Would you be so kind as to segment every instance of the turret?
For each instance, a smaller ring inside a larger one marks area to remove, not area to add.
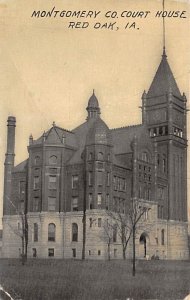
[[[9,116],[7,122],[7,150],[5,155],[4,172],[4,188],[3,207],[3,215],[5,215],[10,214],[11,196],[12,174],[12,171],[14,166],[14,162],[15,152],[14,154],[15,146],[15,132],[16,122],[16,118],[12,116]]]

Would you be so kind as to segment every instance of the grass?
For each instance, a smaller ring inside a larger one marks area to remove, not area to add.
[[[96,261],[62,260],[29,260],[25,266],[22,266],[20,260],[0,260],[0,282],[5,289],[15,297],[25,300],[60,300],[73,299],[82,300],[125,300],[129,298],[137,300],[140,299],[161,299],[165,300],[170,299],[183,299],[190,291],[190,261],[183,262],[165,261],[137,261],[137,272],[135,277],[131,276],[132,266],[130,261]]]

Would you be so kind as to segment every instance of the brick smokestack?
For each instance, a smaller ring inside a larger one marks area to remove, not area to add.
[[[4,188],[3,207],[3,215],[9,215],[11,210],[11,195],[12,177],[12,171],[14,166],[14,162],[15,152],[14,154],[15,148],[15,132],[16,122],[16,118],[12,116],[9,116],[7,122],[7,150],[5,155],[4,172]]]

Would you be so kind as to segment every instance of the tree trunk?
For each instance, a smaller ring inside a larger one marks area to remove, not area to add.
[[[126,249],[123,245],[123,260],[126,260]]]
[[[133,226],[133,234],[132,232],[133,236],[133,270],[132,275],[135,276],[136,270],[136,265],[135,267],[136,260],[136,256],[135,258],[136,253],[135,244],[135,226]]]

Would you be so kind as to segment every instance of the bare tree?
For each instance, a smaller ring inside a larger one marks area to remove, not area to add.
[[[19,237],[21,238],[21,256],[22,264],[24,265],[27,260],[28,241],[28,220],[26,211],[18,210],[12,201],[9,201],[12,206],[13,206],[19,217],[18,220],[18,227],[16,228],[12,226],[12,225],[8,223],[8,225],[13,232]]]
[[[147,205],[138,199],[132,199],[130,206],[127,213],[130,223],[132,234],[133,261],[133,268],[132,275],[135,276],[136,270],[136,250],[135,243],[136,235],[139,229],[143,227],[143,228],[147,225],[143,225],[140,221],[144,215],[146,215],[150,209]]]
[[[110,248],[113,241],[113,225],[111,221],[112,220],[106,219],[104,222],[103,226],[104,232],[104,240],[106,240],[107,245],[108,249],[107,247],[108,255],[108,259],[110,262],[111,258],[111,250]]]
[[[132,230],[129,221],[128,215],[125,213],[108,211],[107,212],[108,215],[112,221],[110,222],[110,226],[112,230],[112,237],[114,233],[114,231],[117,231],[121,241],[123,258],[125,261],[126,257],[126,252],[127,248],[132,232]]]

